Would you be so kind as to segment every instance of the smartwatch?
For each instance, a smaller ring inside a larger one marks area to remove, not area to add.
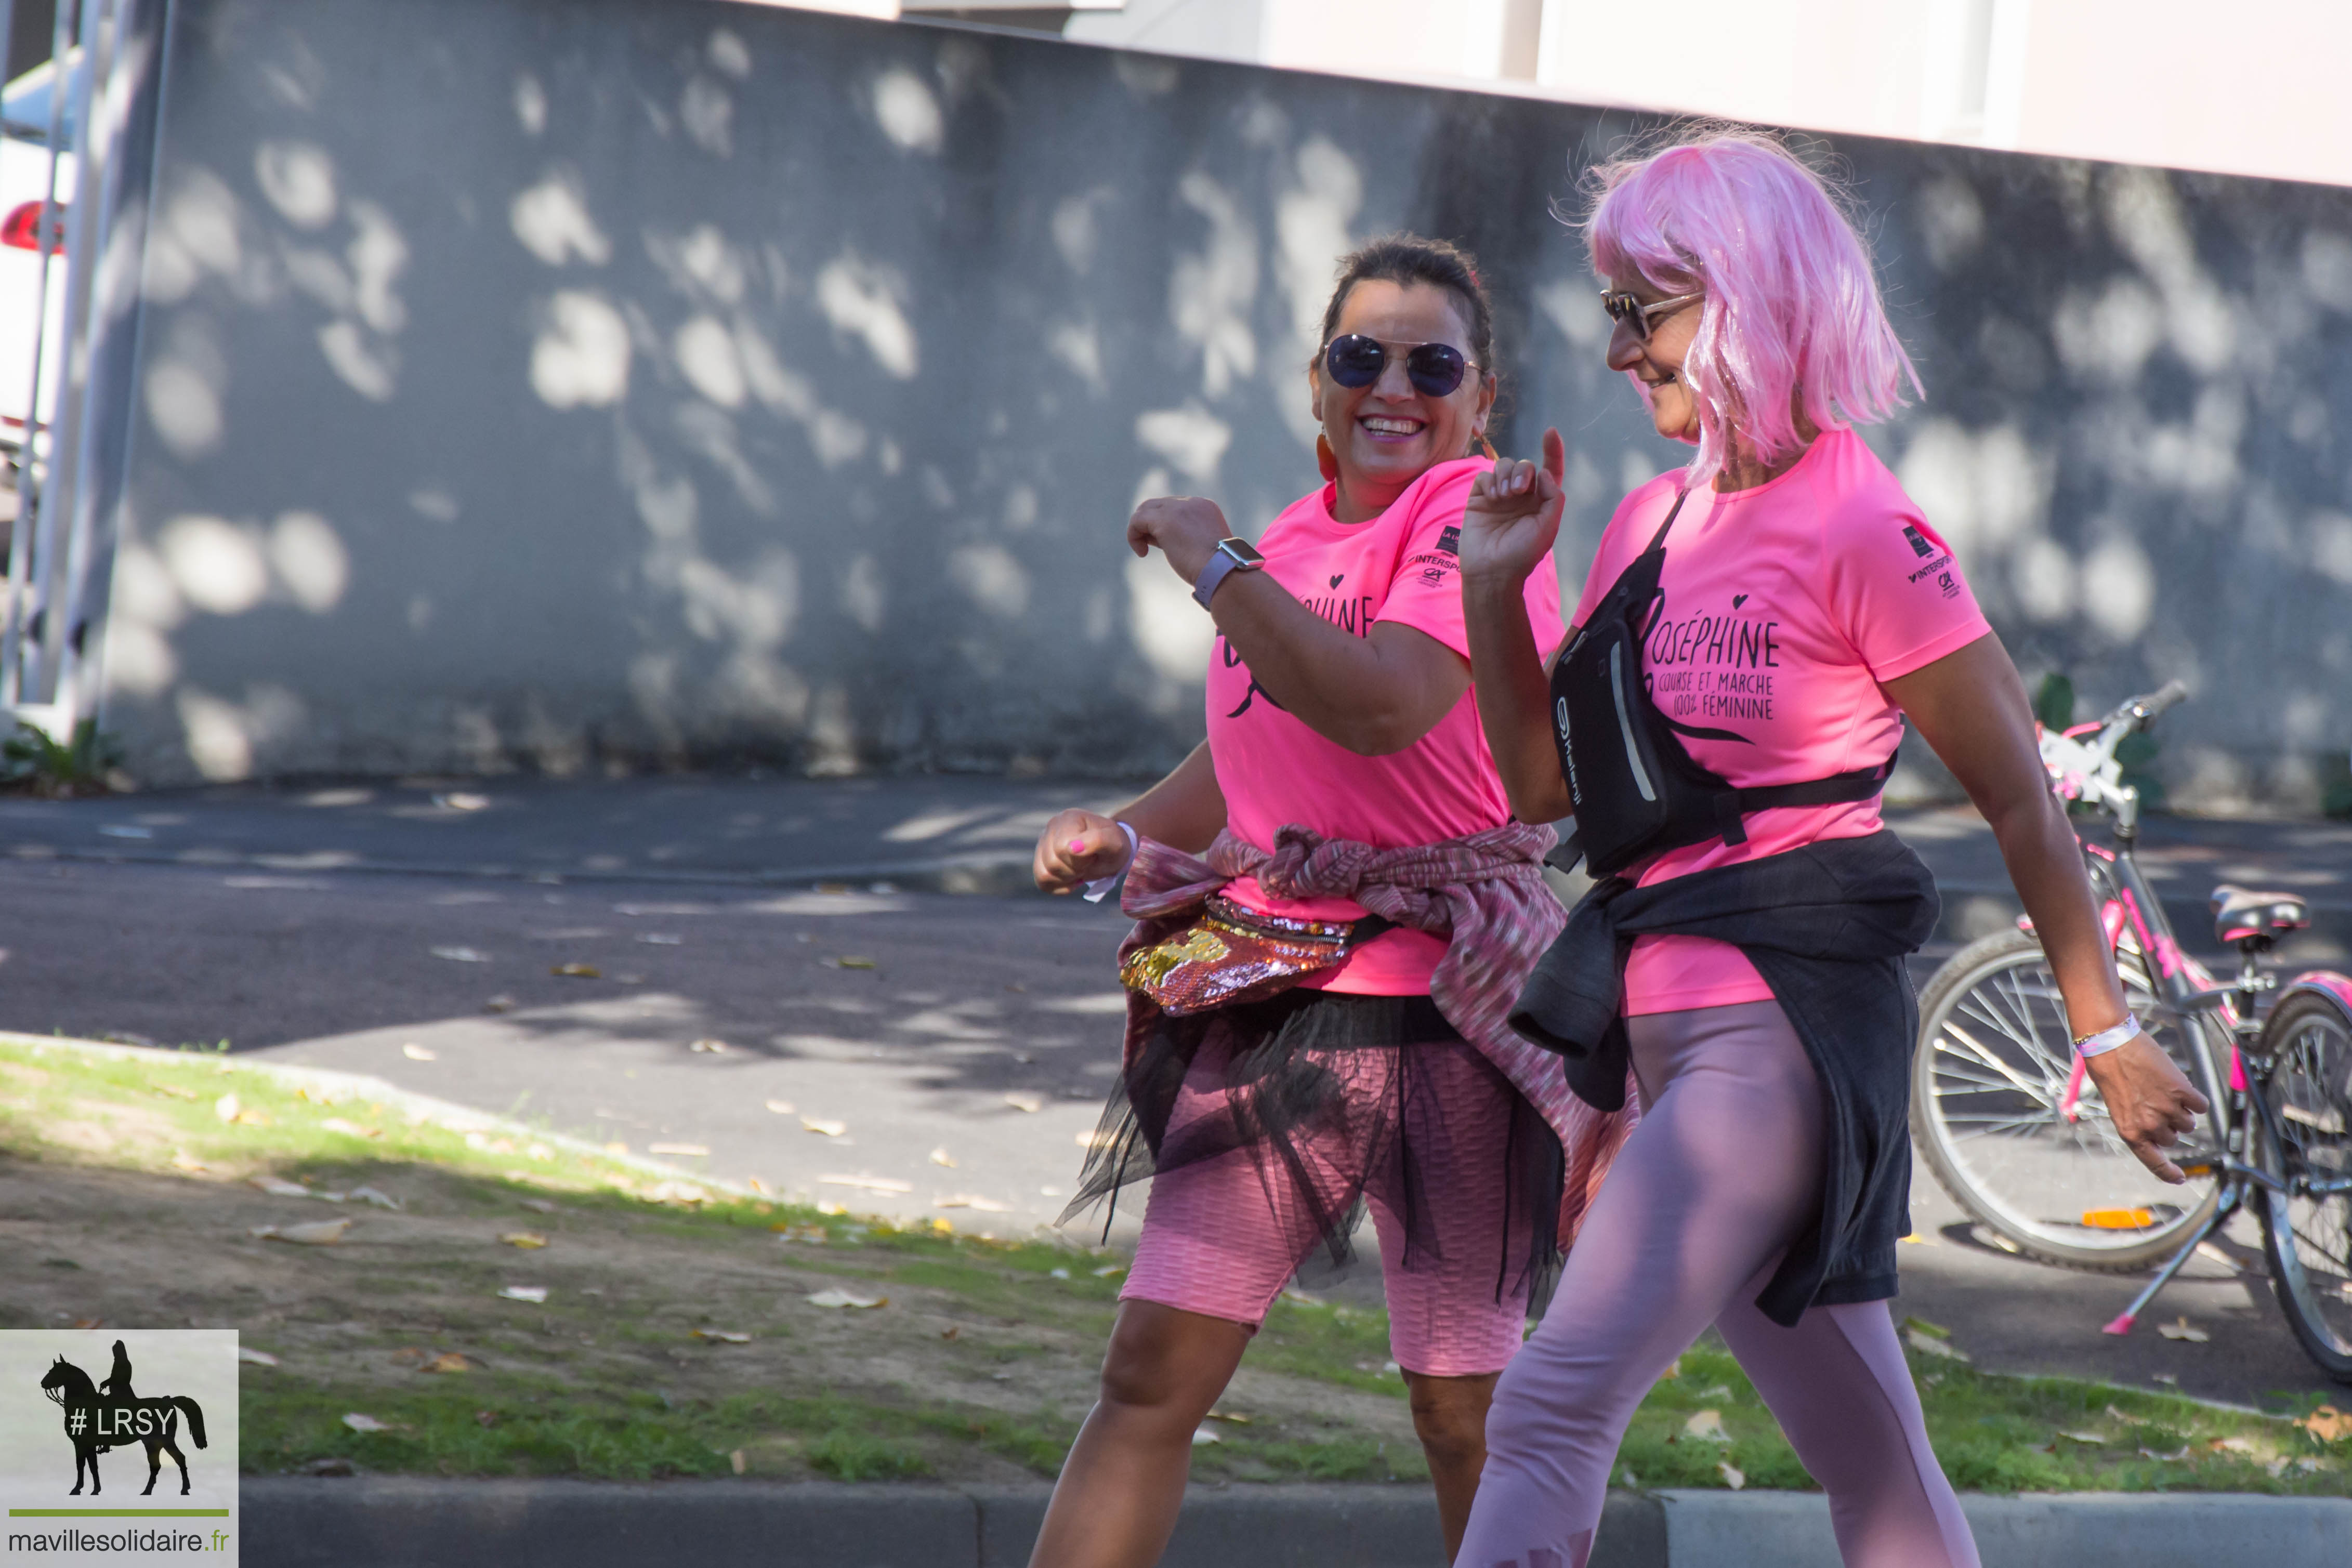
[[[1229,574],[1237,570],[1255,570],[1264,568],[1264,558],[1249,542],[1237,537],[1228,537],[1218,543],[1192,588],[1192,596],[1203,609],[1209,608],[1213,595]]]

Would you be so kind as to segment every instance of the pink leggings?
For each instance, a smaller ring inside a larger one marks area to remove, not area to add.
[[[1817,1211],[1822,1159],[1820,1089],[1809,1058],[1778,1003],[1763,1002],[1633,1017],[1628,1023],[1644,1115],[1620,1155],[1573,1247],[1550,1311],[1500,1380],[1487,1426],[1488,1454],[1457,1568],[1582,1568],[1589,1559],[1617,1448],[1636,1406],[1672,1361],[1713,1322],[1767,1403],[1809,1471],[1827,1490],[1842,1556],[1848,1568],[1975,1568],[1979,1560],[1957,1500],[1930,1448],[1918,1400],[1885,1302],[1811,1308],[1794,1330],[1773,1324],[1752,1303],[1786,1249]]]

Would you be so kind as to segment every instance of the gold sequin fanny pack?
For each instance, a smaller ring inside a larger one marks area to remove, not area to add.
[[[1360,946],[1390,928],[1393,923],[1375,915],[1351,922],[1310,921],[1254,912],[1221,896],[1210,898],[1201,917],[1180,934],[1131,954],[1120,967],[1122,984],[1149,997],[1163,1012],[1181,1017],[1270,997],[1318,972],[1339,966]]]

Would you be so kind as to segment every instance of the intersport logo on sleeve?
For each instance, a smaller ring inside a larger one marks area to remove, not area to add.
[[[231,1564],[237,1561],[237,1335],[234,1331],[102,1329],[0,1331],[0,1502],[7,1515],[0,1529],[0,1564],[139,1564],[189,1560]]]

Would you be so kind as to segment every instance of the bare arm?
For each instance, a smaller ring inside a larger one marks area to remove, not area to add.
[[[1996,635],[1990,634],[1884,686],[1956,777],[1992,829],[2012,882],[2042,945],[2061,989],[2072,1031],[2078,1037],[2120,1023],[2127,1009],[2074,836],[2042,772],[2023,685]],[[2188,1131],[2208,1103],[2154,1041],[2141,1034],[2118,1050],[2088,1059],[2086,1067],[2100,1090],[2117,1133],[2151,1171],[2170,1183],[2184,1177],[2163,1150]]]
[[[1212,611],[1219,629],[1245,662],[1262,692],[1318,734],[1360,755],[1379,756],[1402,750],[1429,732],[1455,705],[1470,685],[1469,663],[1444,644],[1411,627],[1382,622],[1360,637],[1319,618],[1264,572],[1230,573],[1213,595]],[[1218,541],[1232,532],[1215,504],[1193,497],[1150,499],[1138,507],[1129,529],[1129,543],[1139,557],[1157,545],[1184,581],[1195,581]]]
[[[1538,646],[1526,607],[1525,581],[1556,540],[1563,505],[1564,447],[1556,431],[1546,431],[1543,465],[1499,459],[1494,473],[1478,477],[1465,512],[1461,549],[1465,612],[1479,716],[1514,814],[1524,822],[1549,822],[1570,815],[1571,804],[1553,737],[1546,652]]]
[[[1206,849],[1224,824],[1227,808],[1215,775],[1208,742],[1202,742],[1171,774],[1110,817],[1075,808],[1055,814],[1040,835],[1032,869],[1041,889],[1062,895],[1075,891],[1088,882],[1118,873],[1129,853],[1122,821],[1141,835],[1195,854]]]

